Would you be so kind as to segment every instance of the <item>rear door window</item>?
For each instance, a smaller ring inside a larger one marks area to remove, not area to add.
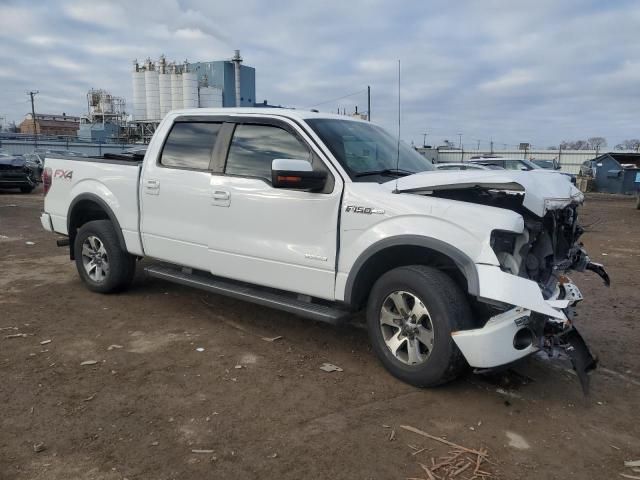
[[[201,170],[209,170],[211,161],[213,148],[222,123],[196,122],[177,122],[173,126],[168,136],[161,154],[160,164],[167,167]]]

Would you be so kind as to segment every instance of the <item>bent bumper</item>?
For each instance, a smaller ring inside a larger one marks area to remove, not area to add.
[[[43,212],[40,217],[40,219],[42,226],[45,230],[49,232],[54,232],[53,227],[50,215],[47,213]]]
[[[545,300],[536,282],[503,272],[497,267],[486,265],[477,265],[480,279],[480,300],[499,302],[514,306],[510,309],[490,318],[482,328],[453,332],[451,336],[471,367],[478,368],[492,368],[508,364],[538,351],[543,344],[543,332],[546,323],[554,323],[554,330],[562,331],[571,327],[570,319],[572,307],[583,298],[578,288],[566,278],[561,289],[559,284],[551,298]],[[562,299],[558,299],[563,291]]]
[[[492,318],[482,328],[462,331],[453,332],[452,337],[463,354],[469,365],[475,368],[491,368],[511,363],[539,350],[535,335],[529,326],[532,311],[520,307],[516,307]]]
[[[28,173],[23,170],[8,170],[4,169],[0,171],[0,188],[8,188],[31,187],[35,186],[36,182]]]

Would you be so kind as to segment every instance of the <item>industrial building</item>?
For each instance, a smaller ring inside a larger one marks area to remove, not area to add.
[[[29,112],[19,126],[20,133],[29,134],[51,135],[70,136],[75,136],[77,132],[80,122],[80,117],[67,115],[65,113],[59,114],[35,114],[35,122],[32,114]]]
[[[232,59],[219,61],[190,63],[186,59],[183,63],[169,62],[162,55],[157,63],[148,58],[142,65],[135,61],[132,74],[133,92],[133,122],[158,122],[171,110],[185,108],[228,107],[244,106],[251,107],[255,105],[255,69],[242,64],[242,59],[238,49]]]
[[[126,119],[125,104],[124,98],[115,96],[104,90],[98,90],[92,89],[87,94],[87,116],[81,118],[79,128],[77,132],[78,139],[83,141],[98,142],[102,142],[119,139]]]

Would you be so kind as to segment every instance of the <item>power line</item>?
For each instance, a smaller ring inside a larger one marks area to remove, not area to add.
[[[340,100],[346,98],[360,94],[366,91],[367,91],[367,89],[363,89],[356,92],[351,93],[340,97],[320,102],[303,108],[311,108]]]

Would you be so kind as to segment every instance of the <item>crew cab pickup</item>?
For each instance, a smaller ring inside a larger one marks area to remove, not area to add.
[[[152,258],[145,270],[151,276],[280,309],[317,320],[338,323],[363,310],[375,354],[392,374],[416,386],[432,386],[451,380],[468,366],[481,370],[503,366],[536,352],[567,353],[583,380],[596,363],[573,324],[573,311],[583,295],[565,274],[570,270],[594,270],[609,282],[601,265],[592,263],[578,241],[582,231],[576,218],[584,195],[559,174],[498,171],[436,171],[428,160],[373,123],[338,116],[284,109],[201,109],[170,112],[162,121],[143,156],[112,155],[95,159],[51,155],[45,159],[43,228],[65,236],[80,276],[90,290],[107,294],[129,287],[139,258]]]

